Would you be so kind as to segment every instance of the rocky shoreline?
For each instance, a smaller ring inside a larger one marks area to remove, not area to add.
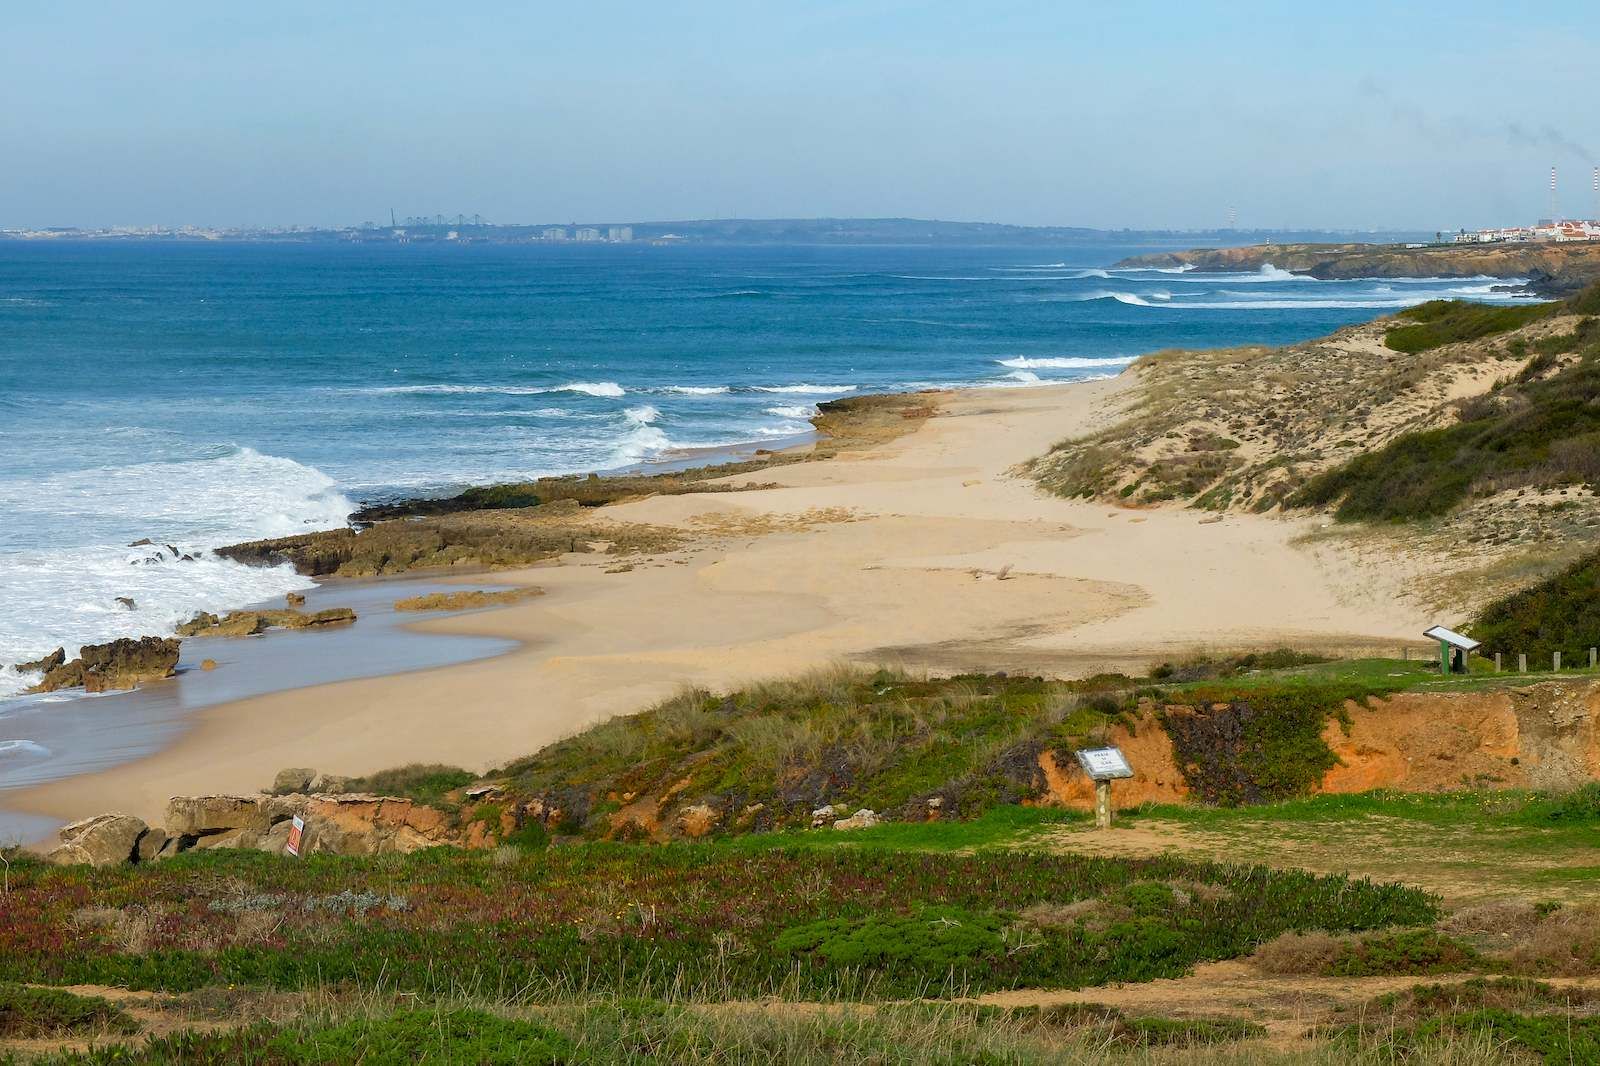
[[[1272,244],[1227,248],[1205,248],[1130,257],[1115,264],[1116,269],[1170,269],[1186,267],[1209,272],[1253,272],[1269,266],[1321,280],[1351,280],[1365,278],[1427,277],[1526,279],[1526,291],[1545,298],[1569,297],[1600,278],[1600,241],[1583,242],[1411,247],[1399,245],[1349,244]]]

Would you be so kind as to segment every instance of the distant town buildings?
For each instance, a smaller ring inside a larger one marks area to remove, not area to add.
[[[597,242],[603,240],[602,235],[599,229],[592,227],[581,227],[576,230],[574,239],[579,242]]]
[[[567,239],[567,230],[563,227],[549,227],[543,230],[542,239],[548,241],[563,241]]]
[[[611,226],[608,230],[608,240],[615,242],[631,242],[633,238],[633,231],[631,226]]]
[[[1536,226],[1481,229],[1472,231],[1462,230],[1448,237],[1448,243],[1467,244],[1521,243],[1549,241],[1558,242],[1600,240],[1600,220],[1541,220]]]

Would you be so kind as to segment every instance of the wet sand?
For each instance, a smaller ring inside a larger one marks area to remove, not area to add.
[[[7,807],[67,819],[115,808],[158,821],[170,795],[257,790],[285,765],[353,775],[414,761],[448,762],[483,771],[611,715],[635,711],[688,685],[718,689],[846,661],[898,664],[933,671],[999,669],[1067,674],[1133,668],[1202,648],[1234,650],[1285,645],[1350,650],[1399,647],[1429,620],[1399,593],[1415,564],[1355,557],[1325,543],[1309,548],[1298,541],[1321,520],[1118,507],[1046,496],[1015,469],[1059,440],[1103,425],[1121,410],[1135,371],[1116,379],[1045,388],[960,392],[940,398],[940,412],[913,432],[872,450],[733,476],[729,483],[773,485],[748,491],[653,497],[596,512],[611,521],[652,523],[682,530],[689,546],[619,568],[617,557],[575,553],[553,565],[494,575],[494,582],[537,584],[548,594],[504,609],[421,622],[420,634],[489,637],[517,644],[508,654],[463,664],[266,694],[202,709],[172,745],[130,763],[9,793]],[[453,583],[481,588],[482,576]]]

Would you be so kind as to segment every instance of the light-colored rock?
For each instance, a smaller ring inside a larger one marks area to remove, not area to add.
[[[323,774],[315,782],[311,791],[318,794],[341,794],[348,791],[348,787],[353,778],[341,775]]]
[[[170,839],[163,827],[150,827],[139,837],[135,847],[134,858],[136,862],[145,863],[152,861],[157,858]]]
[[[811,818],[811,824],[813,828],[818,828],[834,821],[838,818],[838,814],[832,805],[825,805],[813,810]]]
[[[275,794],[304,793],[308,792],[317,775],[315,769],[302,767],[293,767],[280,770],[275,776],[271,790]]]
[[[241,828],[203,835],[197,838],[192,847],[196,850],[241,849],[258,849],[267,832],[265,829]]]
[[[684,836],[692,838],[704,837],[712,831],[720,820],[720,812],[714,807],[708,804],[696,804],[682,808],[677,817],[677,827]]]
[[[200,665],[200,670],[209,672],[217,668],[217,661],[211,658],[205,658]]]
[[[860,809],[849,817],[837,820],[833,824],[834,830],[852,830],[872,827],[881,823],[882,817],[870,809]]]
[[[113,813],[94,816],[66,825],[58,832],[61,844],[47,855],[48,861],[60,865],[86,864],[99,867],[131,862],[140,838],[149,828],[143,820],[129,814]]]
[[[168,832],[180,836],[194,836],[234,829],[250,829],[265,831],[270,825],[270,819],[264,807],[264,796],[220,796],[174,797],[169,801],[165,825]]]

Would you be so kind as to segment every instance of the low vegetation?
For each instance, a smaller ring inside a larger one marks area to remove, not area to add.
[[[1467,628],[1471,636],[1483,643],[1481,654],[1492,656],[1498,652],[1507,658],[1526,653],[1533,662],[1549,663],[1554,652],[1561,652],[1564,662],[1575,665],[1587,663],[1588,649],[1600,645],[1600,552],[1589,554],[1557,574],[1493,602],[1482,609]]]
[[[1390,328],[1385,332],[1385,344],[1397,352],[1416,353],[1514,330],[1556,312],[1560,305],[1541,303],[1507,306],[1496,306],[1449,300],[1435,300],[1399,312],[1397,317],[1408,323]]]
[[[1399,437],[1311,480],[1290,502],[1293,507],[1334,507],[1338,520],[1409,521],[1446,514],[1474,495],[1486,495],[1516,489],[1592,485],[1600,481],[1600,320],[1585,317],[1571,333],[1548,335],[1535,345],[1537,351],[1520,374],[1502,379],[1490,392],[1461,405],[1457,422]],[[1527,308],[1459,310],[1410,329],[1427,329],[1451,323],[1488,321],[1491,313]]]
[[[102,998],[78,995],[61,989],[32,987],[10,983],[0,983],[0,1039],[37,1039],[84,1035],[127,1033],[136,1031],[137,1026],[125,1012]]]
[[[437,996],[465,987],[534,999],[601,993],[717,999],[790,996],[938,995],[1018,987],[1069,987],[1179,975],[1200,960],[1237,957],[1289,929],[1359,930],[1429,922],[1435,905],[1417,890],[1338,878],[1167,860],[1114,860],[1026,853],[935,854],[870,848],[713,844],[660,846],[585,844],[497,853],[438,851],[366,859],[193,852],[158,865],[93,871],[15,861],[0,911],[0,980],[46,984],[103,984],[177,992],[230,984],[292,990],[350,983]],[[1174,892],[1172,884],[1209,886],[1207,891]]]

